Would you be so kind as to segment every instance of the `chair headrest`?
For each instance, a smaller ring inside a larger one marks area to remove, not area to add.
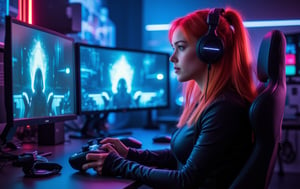
[[[286,44],[286,40],[284,35],[281,31],[277,30],[272,30],[265,35],[261,43],[258,56],[257,68],[257,72],[258,78],[261,82],[273,81],[274,82],[282,81],[284,79],[281,77],[285,76],[285,62]]]

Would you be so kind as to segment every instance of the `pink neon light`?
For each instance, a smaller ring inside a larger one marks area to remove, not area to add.
[[[296,63],[296,58],[295,54],[286,54],[286,65],[295,65]]]

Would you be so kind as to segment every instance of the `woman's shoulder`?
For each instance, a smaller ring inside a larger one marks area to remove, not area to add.
[[[206,109],[203,113],[203,115],[208,114],[206,113],[211,113],[213,112],[215,114],[219,112],[219,114],[225,115],[229,115],[234,113],[239,114],[244,113],[249,111],[250,106],[250,102],[249,102],[239,95],[237,92],[233,91],[225,91],[214,100]]]
[[[240,123],[245,121],[248,120],[248,114],[250,106],[248,102],[246,101],[241,97],[233,92],[226,92],[214,100],[203,112],[199,118],[197,122],[197,125],[201,125],[207,127],[213,127],[211,126],[222,128],[223,126],[226,128],[232,127],[232,128],[236,127]]]
[[[211,104],[214,105],[219,104],[217,105],[228,106],[233,106],[249,108],[250,104],[250,102],[248,101],[236,92],[237,91],[231,90],[226,90],[215,99]]]

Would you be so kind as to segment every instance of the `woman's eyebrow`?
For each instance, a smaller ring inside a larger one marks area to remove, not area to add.
[[[183,42],[181,43],[186,43],[188,41],[182,40],[178,40],[180,41],[176,41],[174,44],[174,45],[178,45],[176,44]]]

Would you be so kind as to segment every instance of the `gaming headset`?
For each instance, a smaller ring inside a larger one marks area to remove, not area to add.
[[[223,55],[224,47],[223,41],[217,34],[216,29],[218,25],[219,21],[219,17],[224,13],[224,9],[222,8],[217,8],[210,10],[210,11],[207,17],[208,31],[205,35],[198,40],[197,45],[197,56],[203,61],[208,64],[213,64],[219,60],[222,56]]]

